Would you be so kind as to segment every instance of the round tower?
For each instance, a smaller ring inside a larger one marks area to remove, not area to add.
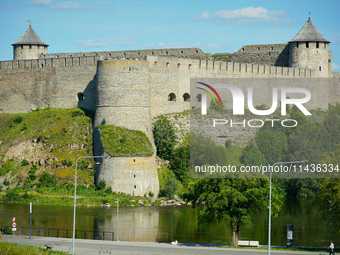
[[[291,67],[303,69],[312,69],[312,77],[322,77],[324,78],[329,76],[329,67],[331,63],[331,52],[329,52],[328,47],[330,42],[325,39],[309,18],[307,22],[292,40],[288,42],[289,44],[289,66]]]
[[[12,44],[13,48],[13,60],[32,59],[38,59],[40,54],[46,54],[47,52],[47,47],[50,45],[45,44],[37,34],[31,27],[31,25],[29,25],[29,27],[21,37],[16,42]]]

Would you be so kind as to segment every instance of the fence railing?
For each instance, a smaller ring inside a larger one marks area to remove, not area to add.
[[[63,238],[73,238],[73,229],[66,229],[46,228],[32,227],[31,232],[32,236],[39,236]],[[107,240],[114,241],[114,232],[100,231],[77,230],[75,230],[75,239],[84,239],[103,240]],[[25,235],[30,236],[30,227],[17,227],[16,235]],[[8,226],[0,226],[0,230],[2,234],[8,235],[13,234],[12,227]]]

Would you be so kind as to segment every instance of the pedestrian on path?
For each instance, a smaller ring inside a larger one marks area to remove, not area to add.
[[[332,255],[330,254],[334,255],[334,244],[331,240],[330,245],[328,249],[330,249],[329,255]]]

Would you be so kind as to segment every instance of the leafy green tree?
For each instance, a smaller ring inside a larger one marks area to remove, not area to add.
[[[170,168],[172,169],[176,176],[178,180],[182,182],[182,184],[187,185],[189,180],[190,175],[189,171],[190,159],[190,138],[188,135],[184,140],[181,145],[174,149],[173,154],[173,156],[170,164]]]
[[[188,201],[192,202],[194,208],[203,202],[205,203],[198,219],[199,223],[207,223],[224,220],[230,225],[232,233],[232,246],[237,246],[240,227],[242,225],[249,229],[252,225],[251,212],[260,213],[266,213],[269,200],[269,179],[255,179],[246,178],[242,179],[201,179],[193,185],[188,193],[185,197]],[[279,197],[273,188],[272,199],[272,210],[273,216],[276,216],[282,204]]]
[[[322,184],[321,185],[316,197],[317,205],[318,207],[322,213],[322,218],[326,220],[328,220],[330,211],[329,212],[330,207],[330,203],[331,203],[332,209],[332,221],[333,229],[335,228],[339,233],[340,231],[340,179],[332,179],[326,178],[328,179],[324,179]]]
[[[154,123],[153,132],[154,140],[157,150],[157,155],[162,158],[166,160],[169,160],[172,156],[173,149],[176,143],[176,136],[174,128],[171,122],[168,118],[163,115],[157,117],[157,119]]]
[[[249,143],[245,148],[240,159],[240,162],[247,166],[258,166],[262,164],[264,165],[268,163],[267,162],[264,156],[260,150],[252,143]]]
[[[176,192],[178,191],[179,187],[178,180],[177,180],[175,175],[171,170],[167,179],[165,182],[164,189],[166,195],[169,199],[173,199]]]
[[[53,187],[57,184],[57,180],[56,180],[55,176],[54,176],[47,172],[43,172],[40,177],[39,182],[36,184],[40,187]]]
[[[269,164],[273,164],[284,160],[286,151],[287,151],[287,139],[284,133],[276,131],[263,130],[259,130],[256,135],[256,143],[259,149],[263,154]]]

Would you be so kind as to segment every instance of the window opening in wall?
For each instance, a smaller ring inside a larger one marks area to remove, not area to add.
[[[316,42],[316,48],[319,48],[319,42]]]
[[[157,62],[154,62],[154,66],[158,65],[157,64]]]
[[[167,68],[169,66],[169,62],[167,62],[166,65]]]
[[[309,42],[306,42],[306,48],[309,48]]]
[[[80,92],[77,94],[78,98],[79,101],[83,101],[84,99],[84,94],[81,92]]]
[[[170,93],[168,96],[168,101],[175,102],[176,102],[176,95],[174,93]]]
[[[271,50],[273,50],[273,47],[271,47]]]
[[[190,102],[190,95],[188,93],[184,93],[186,94],[183,94],[183,98],[184,102]]]
[[[40,46],[38,44],[37,48],[38,50]]]
[[[182,54],[185,52],[181,51],[181,55]]]
[[[72,55],[69,56],[72,57]]]
[[[23,49],[23,45],[21,45],[21,49]]]
[[[134,161],[135,163],[135,158]]]
[[[43,64],[41,64],[41,68],[43,68]]]
[[[122,54],[125,56],[123,57],[126,57],[126,53]]]
[[[134,175],[134,179],[136,176],[137,175]]]
[[[134,185],[134,188],[136,188],[136,185]]]
[[[199,60],[199,69],[201,69],[201,60]]]
[[[324,48],[326,48],[327,43],[324,43]]]
[[[140,56],[140,52],[138,52],[138,56]]]
[[[201,102],[202,98],[202,96],[203,95],[199,94],[196,96],[197,102]]]
[[[299,42],[296,43],[296,48],[299,48]]]
[[[150,53],[153,55],[154,55],[154,52]]]
[[[319,66],[319,71],[321,71],[321,66]]]
[[[166,53],[166,55],[170,54],[167,52],[169,51],[164,52]]]
[[[257,47],[257,50],[260,50],[260,47]]]
[[[242,51],[244,51],[244,48],[242,48]]]
[[[269,53],[270,56],[271,54],[271,52],[267,52]]]
[[[32,45],[29,45],[29,49],[33,48],[32,47]]]
[[[198,53],[198,50],[195,50],[195,53]]]
[[[188,67],[189,70],[191,68],[191,64],[189,64]]]
[[[180,63],[178,63],[177,66],[178,69],[180,67]]]

